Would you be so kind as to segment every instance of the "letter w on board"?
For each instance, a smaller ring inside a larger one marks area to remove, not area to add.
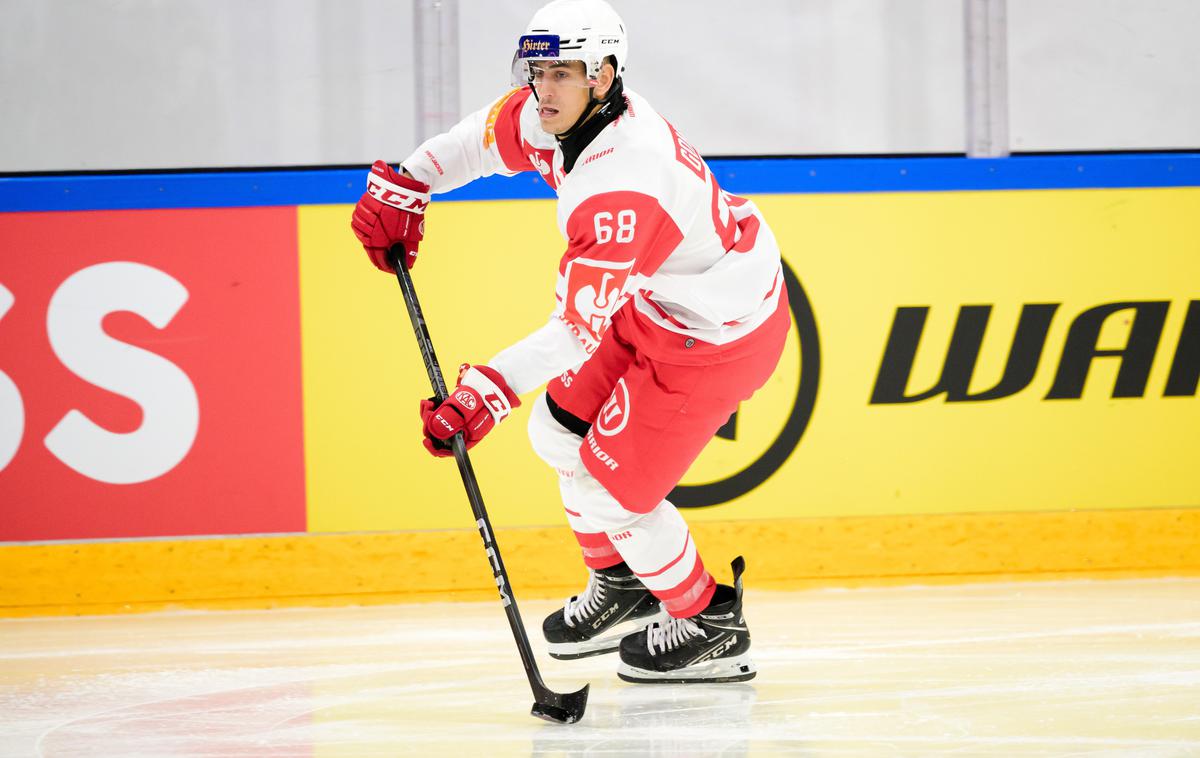
[[[1060,307],[1060,303],[1024,304],[1011,344],[1003,374],[995,386],[972,394],[969,390],[991,312],[992,305],[968,305],[960,307],[937,384],[926,390],[908,394],[908,386],[930,307],[924,306],[897,308],[870,401],[871,405],[913,403],[944,395],[947,403],[992,400],[1012,396],[1030,385],[1039,367],[1052,321]],[[1090,367],[1096,358],[1115,357],[1121,362],[1112,393],[1112,398],[1143,398],[1171,303],[1167,301],[1129,301],[1098,305],[1077,315],[1069,329],[1052,386],[1045,399],[1081,399]],[[1162,396],[1167,397],[1187,397],[1195,395],[1200,381],[1200,300],[1191,300],[1188,307]],[[1097,345],[1105,321],[1119,313],[1129,313],[1130,327],[1126,344],[1118,349],[1100,349]]]

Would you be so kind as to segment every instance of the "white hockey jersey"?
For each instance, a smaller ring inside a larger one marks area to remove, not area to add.
[[[723,192],[699,153],[641,97],[626,89],[627,110],[605,128],[582,151],[569,174],[563,171],[563,154],[554,136],[542,130],[530,88],[510,92],[490,107],[472,114],[446,133],[426,141],[402,164],[414,177],[431,185],[433,193],[448,191],[482,176],[537,170],[558,195],[557,220],[568,247],[559,264],[555,309],[549,324],[489,361],[519,394],[580,363],[597,348],[617,310],[630,303],[639,349],[659,361],[688,365],[727,361],[756,348],[755,332],[767,322],[787,328],[787,319],[769,319],[787,304],[779,250],[773,234],[752,202]]]

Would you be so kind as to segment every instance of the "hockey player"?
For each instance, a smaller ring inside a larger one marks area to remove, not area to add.
[[[366,190],[354,211],[352,225],[375,266],[389,272],[388,250],[402,243],[411,268],[424,233],[423,213],[432,192],[445,192],[482,176],[537,171],[558,195],[557,224],[567,243],[558,268],[555,308],[547,324],[484,363],[465,367],[449,399],[420,403],[426,449],[436,456],[451,455],[446,440],[460,431],[471,448],[521,403],[519,397],[549,383],[534,401],[528,429],[534,451],[556,470],[566,515],[591,575],[586,589],[545,620],[543,628],[552,656],[566,659],[620,650],[619,677],[631,681],[745,681],[755,675],[742,608],[741,558],[733,562],[733,586],[716,583],[706,569],[684,519],[666,497],[736,407],[766,382],[779,361],[790,322],[779,250],[769,227],[752,202],[724,193],[698,152],[647,101],[623,85],[630,47],[622,20],[604,0],[555,0],[537,12],[518,41],[512,68],[519,87],[419,147],[397,170],[379,160],[372,166]]]

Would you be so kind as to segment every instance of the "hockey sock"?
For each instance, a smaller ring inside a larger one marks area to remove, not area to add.
[[[663,501],[650,512],[639,517],[624,528],[607,533],[611,544],[642,582],[662,603],[669,614],[680,618],[692,616],[707,606],[716,588],[715,581],[705,569],[685,521],[671,503]]]
[[[574,489],[572,477],[563,475],[560,471],[560,491],[567,520],[581,549],[584,562],[591,569],[607,568],[621,562],[621,557],[605,533],[597,531],[587,523],[581,514],[572,507],[577,496]]]

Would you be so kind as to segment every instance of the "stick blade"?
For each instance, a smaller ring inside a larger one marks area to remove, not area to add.
[[[586,685],[578,691],[562,694],[546,690],[540,695],[531,708],[531,715],[551,722],[569,724],[578,722],[583,716],[586,706],[590,685]]]

